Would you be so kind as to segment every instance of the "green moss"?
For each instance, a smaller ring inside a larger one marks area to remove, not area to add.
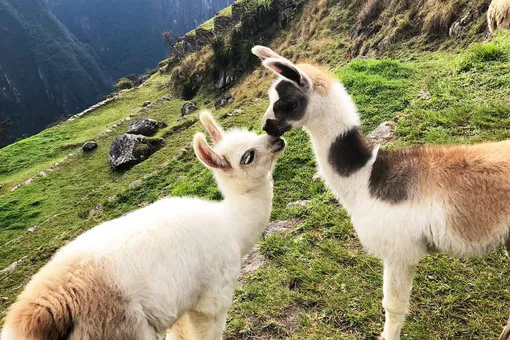
[[[231,17],[232,15],[232,6],[229,6],[219,12],[217,15],[219,17]]]
[[[201,28],[205,30],[209,31],[214,29],[214,18],[211,18],[199,26]]]
[[[186,36],[196,36],[196,31],[194,30],[193,30],[189,31],[189,32],[184,35]]]

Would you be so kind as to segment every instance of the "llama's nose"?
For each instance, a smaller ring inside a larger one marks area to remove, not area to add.
[[[279,127],[279,123],[277,120],[271,119],[267,119],[264,124],[263,129],[265,132],[272,136],[279,137],[282,135],[282,132],[280,128]]]

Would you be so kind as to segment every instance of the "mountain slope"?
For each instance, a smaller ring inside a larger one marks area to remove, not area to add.
[[[111,75],[116,79],[131,73],[141,74],[148,68],[153,68],[160,60],[164,58],[168,48],[161,40],[161,32],[170,29],[175,33],[181,35],[194,28],[234,1],[230,0],[112,0],[108,1],[96,0],[46,0],[49,8],[74,35],[81,41],[92,46]]]
[[[170,74],[156,74],[141,87],[121,93],[117,99],[78,119],[68,121],[0,150],[0,265],[0,269],[18,263],[14,269],[0,273],[0,309],[5,311],[31,276],[62,245],[89,228],[168,195],[194,195],[219,200],[220,195],[209,171],[198,162],[188,145],[194,133],[204,129],[196,122],[198,111],[180,120],[181,98],[168,99]],[[369,132],[383,121],[395,121],[397,140],[386,146],[391,148],[428,143],[469,143],[510,138],[510,32],[498,32],[496,36],[487,38],[484,8],[486,1],[465,1],[455,12],[448,25],[462,18],[464,10],[470,8],[475,15],[465,24],[460,36],[450,37],[448,32],[432,36],[421,29],[424,17],[410,9],[396,7],[398,1],[370,19],[361,31],[356,25],[364,2],[352,0],[334,1],[307,1],[290,25],[265,43],[292,59],[313,59],[324,64],[344,83],[359,109],[365,131]],[[313,179],[316,169],[308,137],[302,130],[287,134],[288,148],[278,164],[274,175],[275,193],[272,220],[290,220],[294,228],[287,233],[266,235],[259,244],[263,267],[244,276],[238,286],[230,312],[225,339],[375,339],[383,327],[381,262],[366,253],[361,247],[346,213],[320,181]],[[403,339],[495,339],[507,319],[510,305],[510,267],[501,247],[482,258],[456,259],[440,255],[429,256],[420,263],[414,285],[409,317],[403,331]],[[213,104],[220,94],[204,85],[193,101],[201,107],[211,109],[224,127],[243,126],[260,131],[260,119],[268,104],[266,92],[273,76],[258,66],[255,71],[244,75],[229,91],[237,98],[231,106],[216,110]],[[148,117],[168,122],[169,127],[157,136],[165,139],[165,146],[145,161],[124,172],[112,172],[107,165],[109,145],[114,138],[127,130],[129,121],[140,117]],[[213,53],[206,47],[182,60],[179,67],[200,64]],[[93,153],[81,153],[80,144],[94,138],[100,146]],[[396,30],[396,36],[383,45],[379,39]],[[356,49],[369,57],[354,59]],[[147,108],[141,107],[147,99],[153,102]],[[392,15],[398,18],[394,23],[385,19]],[[410,21],[415,30],[407,34]],[[26,230],[38,225],[36,233]],[[382,27],[369,33],[375,24]],[[417,97],[422,90],[429,95]],[[299,200],[307,201],[288,206]]]
[[[8,131],[7,142],[12,142],[15,138],[39,132],[60,117],[75,113],[97,101],[100,96],[108,92],[111,82],[106,73],[99,65],[92,51],[77,41],[54,16],[50,14],[42,1],[36,0],[0,0],[0,81],[0,120],[11,119],[12,125]]]

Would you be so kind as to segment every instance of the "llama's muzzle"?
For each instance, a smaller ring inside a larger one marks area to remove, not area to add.
[[[264,124],[263,126],[263,130],[270,135],[275,137],[279,137],[283,135],[286,132],[292,129],[291,125],[285,122],[280,121],[275,119],[267,119]]]

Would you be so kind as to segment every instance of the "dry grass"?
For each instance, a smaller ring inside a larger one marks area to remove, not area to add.
[[[384,0],[367,0],[363,6],[361,10],[358,15],[358,21],[363,25],[367,24],[373,20],[376,19],[386,6],[388,1]]]
[[[173,91],[175,95],[180,96],[186,99],[190,97],[186,92],[196,92],[190,89],[194,86],[197,86],[204,83],[204,77],[211,73],[209,60],[212,59],[213,52],[211,47],[208,46],[201,49],[200,51],[189,54],[171,71],[171,77],[167,84]]]
[[[422,31],[427,34],[447,34],[450,26],[453,22],[458,14],[459,6],[459,0],[426,0],[423,10],[425,16],[423,22]]]
[[[239,86],[234,87],[231,91],[232,95],[236,98],[236,103],[241,103],[248,99],[258,98],[262,99],[266,99],[267,95],[266,95],[269,85],[271,84],[272,78],[270,71],[260,68],[255,71],[247,75],[240,81]]]

